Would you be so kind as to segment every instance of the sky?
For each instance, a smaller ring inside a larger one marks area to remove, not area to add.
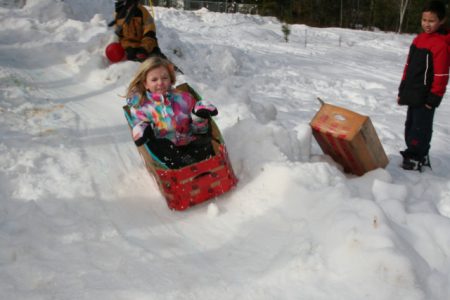
[[[117,40],[107,23],[112,20],[113,1],[64,0],[0,0],[0,293],[4,299],[106,299],[110,300],[177,299],[226,299],[399,300],[450,300],[450,120],[450,99],[447,94],[436,112],[430,157],[433,168],[420,172],[402,170],[399,151],[404,149],[403,132],[406,108],[396,105],[398,85],[413,35],[293,25],[287,43],[276,18],[249,15],[215,13],[205,10],[187,11],[154,7],[158,38],[161,49],[185,74],[177,77],[177,83],[187,82],[200,94],[218,107],[219,115],[215,119],[224,137],[231,162],[239,182],[235,189],[219,197],[181,212],[169,210],[152,177],[146,171],[131,137],[122,109],[126,87],[139,66],[137,62],[109,63],[104,54],[105,46]],[[388,166],[358,176],[347,174],[321,150],[311,133],[310,122],[320,108],[317,98],[370,117],[389,160]]]

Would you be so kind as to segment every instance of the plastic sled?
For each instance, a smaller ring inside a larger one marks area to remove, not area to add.
[[[212,131],[213,142],[212,142],[215,155],[205,160],[177,169],[170,169],[153,154],[146,144],[137,148],[143,160],[147,170],[155,179],[161,193],[165,198],[170,209],[177,210],[184,210],[194,205],[201,203],[225,193],[234,187],[238,181],[233,171],[222,136],[215,122],[211,119],[210,124]],[[188,92],[198,101],[201,97],[186,83],[176,87],[176,89]],[[131,129],[131,123],[129,107],[126,104],[123,108],[125,113],[126,118]]]

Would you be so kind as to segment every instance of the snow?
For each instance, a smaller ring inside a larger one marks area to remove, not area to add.
[[[162,50],[186,73],[178,77],[179,83],[187,82],[220,109],[216,120],[223,133],[233,167],[240,182],[234,190],[214,200],[182,212],[170,212],[153,179],[147,173],[132,141],[121,108],[126,87],[139,64],[132,61],[109,65],[104,57],[104,47],[115,39],[113,31],[106,26],[112,17],[113,3],[109,0],[46,0],[4,1],[0,2],[0,200],[0,293],[3,299],[342,299],[348,300],[375,299],[441,300],[450,298],[450,162],[448,148],[450,141],[450,96],[446,95],[436,114],[431,153],[432,169],[421,173],[401,170],[399,150],[403,149],[403,127],[406,109],[395,104],[397,89],[412,35],[292,25],[288,44],[284,40],[280,23],[272,18],[247,15],[214,13],[206,10],[186,11],[155,7],[158,35]],[[317,96],[328,102],[370,116],[390,161],[386,169],[378,169],[359,177],[343,173],[340,167],[322,152],[312,136],[309,123],[320,106]]]

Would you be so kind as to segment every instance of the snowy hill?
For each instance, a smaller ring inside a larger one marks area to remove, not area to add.
[[[153,180],[146,172],[130,136],[122,111],[124,90],[139,64],[130,61],[108,66],[103,53],[105,46],[116,39],[106,24],[112,19],[113,1],[65,0],[26,0],[20,1],[0,1],[0,202],[0,293],[3,299],[297,299],[331,300],[450,299],[450,162],[448,148],[450,141],[450,97],[446,95],[436,114],[431,153],[433,169],[422,173],[404,171],[399,166],[406,109],[396,105],[397,90],[408,48],[413,36],[332,28],[320,29],[294,24],[289,43],[284,42],[280,23],[273,18],[236,14],[220,14],[203,10],[190,12],[156,7],[157,33],[161,48],[184,72],[177,81],[187,82],[220,109],[216,120],[224,135],[234,169],[240,181],[235,190],[213,201],[182,212],[169,211]],[[318,96],[328,102],[370,116],[390,161],[386,169],[379,169],[358,177],[346,174],[322,152],[312,137],[309,123],[319,108]]]

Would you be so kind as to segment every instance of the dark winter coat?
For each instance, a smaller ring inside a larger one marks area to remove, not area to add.
[[[405,66],[401,83],[399,89],[399,104],[415,107],[421,106],[426,104],[432,107],[438,107],[446,90],[449,77],[450,56],[449,52],[450,48],[450,38],[449,33],[445,30],[441,30],[430,34],[424,33],[419,34],[413,41],[409,51],[407,62]]]
[[[123,7],[116,13],[115,22],[116,29],[115,31],[119,38],[121,44],[124,49],[130,48],[143,48],[150,54],[158,45],[156,35],[156,30],[154,21],[152,17],[145,7],[139,4],[128,7]]]

